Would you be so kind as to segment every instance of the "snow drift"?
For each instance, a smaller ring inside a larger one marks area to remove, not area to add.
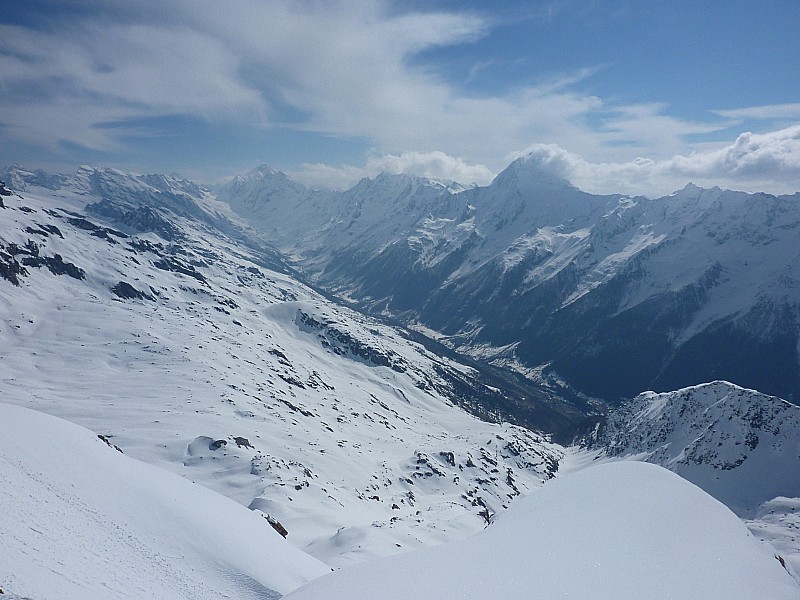
[[[732,512],[700,489],[661,467],[639,462],[616,462],[595,466],[555,480],[515,504],[484,531],[459,544],[443,546],[347,568],[314,581],[287,596],[287,600],[380,598],[384,600],[405,599],[521,598],[666,599],[684,598],[796,600],[800,590],[766,546],[756,541]]]
[[[5,424],[0,454],[0,538],[0,587],[3,591],[40,600],[67,600],[160,598],[164,599],[275,598],[330,570],[322,563],[288,544],[260,515],[220,495],[167,472],[125,456],[86,429],[60,419],[17,406],[0,404],[0,422]]]

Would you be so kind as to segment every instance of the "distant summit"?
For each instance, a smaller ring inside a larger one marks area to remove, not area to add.
[[[547,191],[552,192],[566,188],[576,189],[571,183],[564,178],[556,174],[553,167],[543,163],[540,158],[532,154],[528,154],[515,160],[500,173],[496,176],[490,185],[499,185],[512,186],[524,191]]]
[[[16,163],[0,171],[0,179],[4,180],[9,187],[16,191],[24,191],[29,185],[33,186],[37,186],[52,190],[59,190],[68,176],[59,174],[52,175],[40,169],[32,170],[28,170]]]

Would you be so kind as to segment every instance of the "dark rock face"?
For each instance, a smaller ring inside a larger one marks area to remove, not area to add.
[[[3,200],[4,196],[8,197],[13,195],[13,191],[7,188],[4,181],[0,181],[0,208],[5,208]]]
[[[87,211],[95,215],[111,219],[138,232],[153,232],[163,239],[169,241],[174,241],[180,238],[179,230],[156,210],[150,207],[138,207],[124,208],[116,205],[111,200],[105,199],[87,206]]]
[[[16,286],[20,286],[20,277],[27,275],[27,270],[17,261],[15,253],[10,252],[11,248],[4,248],[0,247],[0,277]]]
[[[114,295],[122,299],[134,299],[154,301],[154,297],[133,287],[133,286],[126,282],[120,280],[111,290]]]
[[[53,275],[66,275],[75,279],[81,280],[85,278],[85,272],[81,268],[70,262],[64,260],[60,254],[56,253],[51,256],[45,256],[40,253],[40,246],[34,241],[29,239],[24,246],[19,246],[13,242],[5,246],[0,245],[0,275],[15,285],[20,285],[19,278],[28,275],[27,267],[39,268],[46,267]]]
[[[196,279],[199,283],[206,283],[206,279],[204,275],[198,271],[194,266],[174,257],[165,257],[159,260],[154,261],[153,265],[158,269],[180,273]]]

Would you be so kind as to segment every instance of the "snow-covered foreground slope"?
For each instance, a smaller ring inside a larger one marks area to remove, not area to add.
[[[634,462],[616,462],[592,467],[556,479],[515,504],[484,531],[463,542],[353,566],[317,579],[286,597],[293,600],[423,599],[440,600],[476,598],[530,599],[583,598],[618,600],[634,599],[775,600],[795,600],[800,594],[800,588],[766,546],[755,540],[732,512],[694,485],[657,466]]]
[[[75,178],[58,179],[58,190],[32,185],[20,196],[3,196],[0,211],[0,381],[4,401],[66,418],[106,437],[130,456],[169,470],[253,509],[260,526],[266,514],[287,528],[289,543],[331,565],[338,566],[464,539],[482,530],[494,516],[553,478],[566,451],[540,434],[510,425],[478,421],[459,406],[496,418],[510,393],[474,367],[432,353],[399,330],[334,304],[294,279],[276,254],[261,246],[211,194],[187,182],[159,176],[132,176],[109,170],[81,169]],[[786,541],[793,506],[790,499],[755,522],[778,548]],[[55,547],[49,565],[63,565],[64,578],[84,568]],[[80,521],[64,495],[47,504],[47,515],[66,510]],[[25,519],[36,519],[36,504],[15,504]],[[12,527],[11,511],[0,513],[0,523]],[[13,593],[30,589],[17,577]],[[45,492],[31,479],[31,493]],[[31,470],[23,456],[15,466]]]
[[[88,430],[57,418],[20,407],[0,403],[0,421],[3,425],[3,442],[0,446],[0,587],[3,591],[40,600],[140,599],[147,598],[199,600],[226,597],[261,599],[276,598],[331,570],[326,565],[289,545],[260,515],[222,496],[165,471],[124,456]]]
[[[434,355],[396,330],[329,302],[288,275],[269,269],[273,257],[235,237],[233,226],[217,227],[225,213],[210,198],[186,195],[190,187],[175,181],[82,170],[78,182],[53,190],[31,187],[20,196],[5,197],[0,213],[0,382],[3,400],[59,416],[105,435],[129,455],[181,475],[278,520],[289,532],[288,541],[334,566],[460,538],[482,529],[488,517],[554,475],[564,449],[523,428],[480,421],[455,405],[502,397],[503,392],[482,383],[474,368]]]

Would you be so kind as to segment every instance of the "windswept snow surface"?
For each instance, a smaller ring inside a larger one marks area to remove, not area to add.
[[[0,589],[37,600],[141,599],[145,598],[201,600],[225,597],[261,599],[276,598],[329,571],[326,565],[289,545],[262,516],[222,496],[165,471],[123,455],[88,430],[58,418],[21,407],[0,403],[0,423],[4,423],[0,460]]]
[[[463,542],[346,568],[316,580],[287,596],[287,600],[354,600],[379,598],[383,600],[461,600],[468,598],[515,600],[569,598],[603,600],[649,599],[797,600],[800,589],[766,546],[756,541],[734,514],[703,491],[665,469],[650,464],[626,461],[598,465],[560,477],[518,502],[485,530]]]

